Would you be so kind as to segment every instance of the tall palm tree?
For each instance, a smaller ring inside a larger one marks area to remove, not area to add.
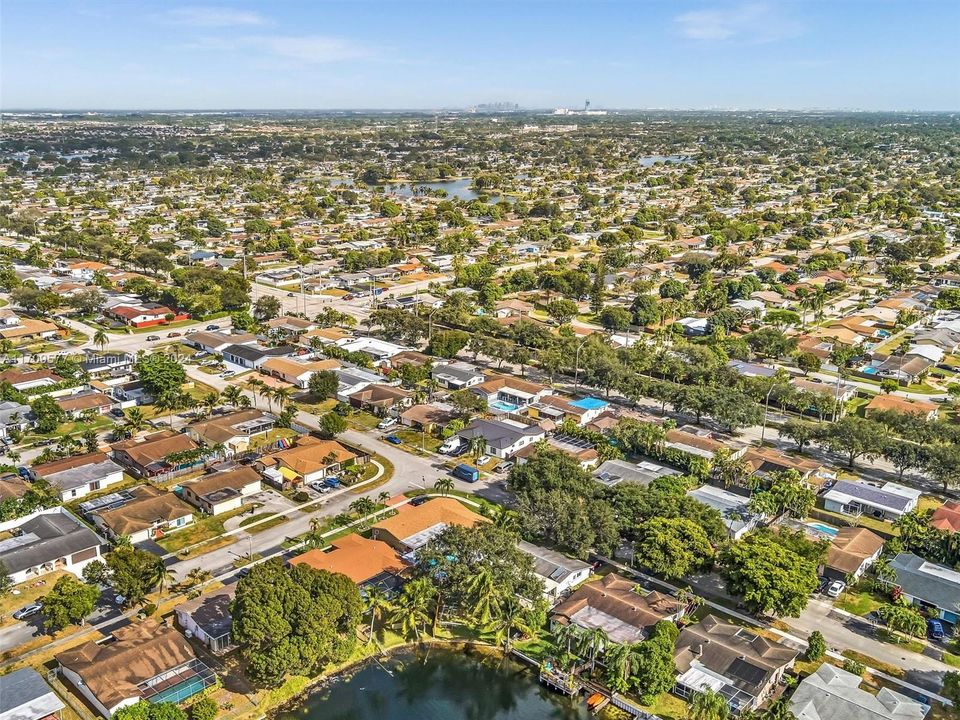
[[[146,425],[146,420],[142,410],[138,407],[131,407],[126,413],[124,426],[132,432],[135,433],[143,430]]]
[[[206,583],[212,580],[213,576],[211,572],[205,569],[197,567],[191,570],[186,577],[192,586],[200,585],[201,587]]]
[[[265,388],[265,383],[257,378],[251,378],[246,382],[254,397],[254,406],[256,407],[256,402]]]
[[[480,436],[476,436],[470,439],[468,445],[470,453],[476,461],[484,452],[486,448],[486,441],[484,437]]]
[[[164,393],[155,399],[154,404],[154,408],[161,413],[168,412],[168,421],[172,427],[172,415],[180,406],[178,397],[172,393]]]
[[[387,501],[389,501],[391,494],[387,491],[381,491],[377,496],[377,502],[382,505],[386,505]]]
[[[168,590],[176,584],[176,575],[174,570],[167,566],[164,565],[159,569],[158,578],[161,596],[164,592],[164,590]]]
[[[553,634],[557,645],[566,648],[566,654],[572,654],[572,648],[576,646],[580,631],[579,627],[571,623],[556,625]]]
[[[500,592],[492,573],[484,566],[468,581],[466,588],[468,597],[471,604],[471,616],[479,626],[487,626],[495,616],[499,608]]]
[[[285,405],[290,399],[292,395],[291,389],[287,387],[278,387],[273,389],[271,394],[273,400],[277,402],[278,408],[282,411]]]
[[[512,636],[513,632],[519,632],[525,635],[532,634],[533,630],[527,620],[527,614],[515,594],[509,594],[501,600],[496,617],[492,626],[496,644],[503,644],[505,656],[510,653]]]
[[[204,396],[201,402],[202,406],[210,413],[220,404],[221,396],[219,392],[215,391],[212,391]]]
[[[519,516],[517,512],[500,505],[497,505],[493,507],[490,517],[496,527],[513,532],[519,531]]]
[[[721,694],[709,689],[694,694],[688,712],[688,720],[728,720],[730,709],[728,702]]]
[[[98,329],[94,334],[92,338],[93,343],[102,351],[104,350],[109,343],[109,337],[106,332],[102,329]]]
[[[235,385],[230,385],[220,394],[225,402],[234,407],[238,407],[241,401],[241,398],[245,397],[241,388]]]
[[[597,654],[602,651],[610,642],[609,636],[603,628],[597,627],[588,630],[580,635],[580,649],[581,653],[585,653],[589,652],[590,657],[591,673],[595,668]]]
[[[618,692],[626,692],[629,688],[629,681],[637,662],[637,646],[630,644],[619,644],[610,642],[604,650],[604,662],[606,669],[606,683],[612,689]]]
[[[451,477],[445,476],[437,480],[434,485],[434,490],[444,496],[454,489],[454,483]]]
[[[394,624],[399,627],[402,633],[407,636],[413,634],[419,642],[421,635],[421,629],[425,629],[431,618],[429,610],[436,593],[435,589],[429,579],[424,577],[408,582],[405,586],[394,608],[393,619]]]
[[[380,587],[373,586],[366,589],[364,601],[365,607],[365,611],[370,613],[370,623],[368,643],[373,641],[376,624],[383,621],[389,612],[393,609],[393,605],[388,597]]]

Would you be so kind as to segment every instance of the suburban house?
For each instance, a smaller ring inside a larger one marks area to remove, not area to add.
[[[234,369],[245,370],[259,369],[267,360],[273,357],[289,357],[297,353],[297,348],[290,345],[283,345],[276,347],[267,347],[257,344],[232,344],[222,349],[223,362]]]
[[[80,577],[84,567],[89,563],[100,558],[101,539],[63,507],[55,507],[37,511],[21,518],[0,523],[0,532],[11,535],[0,542],[0,559],[13,583],[18,584],[54,571],[66,571]]]
[[[910,399],[888,394],[876,394],[864,409],[865,417],[869,418],[879,412],[894,412],[903,414],[916,415],[926,420],[931,420],[936,418],[939,412],[939,406],[935,403],[922,400]]]
[[[56,655],[61,675],[107,720],[119,709],[144,700],[155,703],[166,702],[179,703],[199,693],[216,682],[216,676],[195,654],[188,641],[174,628],[149,619],[114,630],[111,640],[98,642],[90,641]]]
[[[260,458],[259,464],[267,481],[279,487],[285,487],[314,482],[340,473],[343,468],[356,464],[364,464],[368,458],[359,450],[347,447],[336,440],[322,440],[309,435],[298,439],[296,445],[290,448],[278,451]]]
[[[686,492],[688,496],[719,511],[723,522],[731,539],[738,540],[758,526],[762,517],[749,511],[749,498],[737,494],[708,484]]]
[[[844,527],[839,530],[831,542],[823,568],[823,575],[830,578],[846,581],[850,578],[859,579],[867,569],[875,563],[881,554],[885,540],[866,528],[858,527]]]
[[[355,338],[345,338],[334,343],[347,353],[363,353],[370,358],[374,366],[384,365],[394,356],[402,352],[411,350],[411,348],[395,344],[381,339],[363,336]]]
[[[790,700],[790,711],[797,720],[922,720],[930,710],[929,706],[883,686],[876,694],[860,689],[862,677],[827,663],[822,663],[818,669],[800,682]]]
[[[916,509],[920,497],[922,492],[890,481],[880,486],[861,481],[851,481],[841,480],[823,495],[824,507],[828,511],[857,516],[864,514],[880,519],[892,521]]]
[[[942,532],[949,534],[954,534],[960,532],[960,501],[948,500],[934,511],[930,517],[929,522],[930,527],[934,528]]]
[[[226,348],[232,345],[242,345],[255,344],[258,340],[255,335],[242,333],[234,334],[223,333],[214,331],[201,331],[184,337],[183,342],[199,350],[212,354],[220,353]]]
[[[456,435],[468,441],[476,437],[483,438],[486,444],[484,452],[502,459],[509,458],[525,447],[544,439],[545,433],[543,429],[536,425],[528,425],[512,420],[492,420],[478,419],[473,421]]]
[[[444,497],[434,498],[418,506],[407,504],[396,507],[398,514],[375,523],[371,530],[372,539],[384,541],[404,556],[409,556],[450,525],[458,525],[470,528],[488,520],[468,509],[456,499]]]
[[[519,549],[533,558],[534,564],[534,571],[544,585],[544,597],[553,604],[569,593],[577,586],[587,580],[593,570],[591,565],[578,559],[570,558],[559,552],[538,546],[525,541],[521,541],[517,543]]]
[[[111,397],[101,392],[93,390],[83,390],[78,392],[55,398],[55,402],[66,414],[70,419],[76,419],[88,412],[93,412],[97,414],[102,414],[109,411],[114,401]]]
[[[688,454],[712,460],[717,452],[723,450],[729,451],[732,458],[736,459],[742,457],[748,446],[742,443],[736,443],[729,441],[722,441],[715,438],[708,431],[700,431],[685,425],[683,428],[678,428],[667,430],[665,438],[665,446]]]
[[[335,370],[341,366],[339,360],[329,359],[309,362],[303,362],[285,357],[270,357],[260,367],[261,372],[270,375],[301,389],[308,389],[310,378],[317,372]]]
[[[554,395],[546,395],[536,404],[529,407],[528,413],[531,418],[548,419],[558,425],[565,420],[569,419],[579,426],[583,426],[591,422],[604,413],[609,406],[609,402],[593,397],[585,397],[576,399]]]
[[[34,466],[29,470],[33,477],[42,477],[59,492],[61,498],[64,502],[85,496],[91,492],[99,491],[123,481],[123,469],[103,453],[96,452],[64,458]]]
[[[193,518],[193,509],[174,494],[149,485],[144,485],[131,490],[129,499],[122,504],[113,506],[108,509],[94,511],[89,516],[97,528],[103,531],[112,539],[126,536],[134,544],[163,537],[168,533],[189,525]]]
[[[186,429],[187,435],[193,440],[208,447],[222,446],[224,454],[228,456],[250,450],[251,438],[264,435],[274,428],[277,417],[257,409],[245,409],[214,416],[206,420],[190,424]]]
[[[23,370],[11,368],[0,373],[0,383],[7,382],[15,389],[19,391],[31,390],[37,388],[54,387],[60,383],[64,382],[64,378],[47,369],[33,370]]]
[[[711,690],[723,696],[734,714],[755,709],[771,696],[787,671],[793,666],[800,651],[752,633],[742,627],[725,622],[711,614],[682,630],[677,640],[674,657],[678,675],[674,689],[675,694],[689,701],[696,693]]]
[[[594,445],[587,440],[570,436],[557,434],[546,438],[544,442],[548,448],[556,450],[570,457],[575,461],[585,470],[590,470],[598,464],[599,456]],[[527,444],[514,455],[517,464],[521,465],[537,454],[539,448],[539,444]]]
[[[450,390],[460,390],[475,386],[484,382],[487,377],[476,367],[466,362],[442,362],[435,365],[431,371],[431,377],[440,386]]]
[[[188,435],[171,430],[165,430],[139,438],[132,438],[111,445],[113,458],[136,476],[143,478],[151,477],[197,464],[196,462],[182,463],[168,462],[167,458],[172,455],[200,449],[199,447]]]
[[[283,316],[268,320],[263,324],[266,330],[266,334],[271,337],[277,335],[286,340],[294,341],[304,333],[317,328],[316,323],[305,319],[293,316]]]
[[[451,405],[443,403],[431,403],[414,405],[401,412],[399,418],[402,425],[418,430],[432,432],[436,428],[445,425],[458,416],[456,409]]]
[[[65,705],[37,671],[29,667],[25,667],[0,676],[0,720],[60,720]]]
[[[629,482],[647,485],[657,478],[670,476],[681,475],[679,470],[648,460],[644,460],[638,463],[632,463],[626,460],[612,459],[604,462],[591,473],[595,480],[608,487],[612,487],[622,482]]]
[[[131,373],[136,359],[132,354],[123,352],[97,352],[87,349],[84,358],[79,364],[83,371],[93,378],[104,377],[122,377]]]
[[[9,437],[9,433],[14,430],[23,431],[29,428],[32,424],[31,418],[33,417],[30,405],[10,400],[0,402],[0,439]]]
[[[358,534],[352,533],[333,541],[328,548],[314,548],[289,560],[290,565],[305,565],[318,570],[344,574],[362,588],[376,586],[385,591],[393,591],[399,588],[402,581],[401,576],[409,566],[392,546],[383,541],[367,539]]]
[[[386,379],[383,376],[360,368],[349,366],[351,367],[342,367],[334,371],[338,379],[338,387],[336,395],[336,399],[341,402],[349,402],[349,397],[354,393],[359,391],[372,384],[381,383]]]
[[[742,456],[742,460],[750,467],[752,475],[763,479],[773,473],[779,473],[792,470],[797,472],[801,478],[813,487],[820,487],[834,475],[823,464],[816,460],[801,456],[789,455],[772,448],[750,446]]]
[[[347,400],[353,407],[370,412],[378,416],[384,416],[398,409],[409,407],[412,403],[413,393],[403,389],[379,383],[367,385],[367,386],[349,395]]]
[[[244,499],[261,491],[262,483],[260,474],[250,466],[238,466],[234,468],[205,475],[195,481],[181,485],[182,498],[208,515],[215,515],[241,508]]]
[[[553,609],[550,616],[552,624],[572,624],[584,630],[603,628],[612,642],[620,644],[633,644],[646,639],[655,624],[664,620],[674,622],[683,616],[686,608],[680,601],[657,591],[639,592],[636,582],[615,574],[609,574],[598,580],[583,584],[564,601]]]
[[[230,649],[232,645],[231,635],[232,623],[231,607],[236,591],[236,584],[233,583],[211,593],[202,595],[179,605],[175,609],[177,622],[187,635],[204,644],[214,653],[221,653]]]
[[[501,375],[488,379],[481,383],[470,387],[470,391],[484,398],[490,408],[495,411],[504,412],[516,412],[542,401],[543,397],[552,393],[551,388],[514,377]]]
[[[177,313],[165,306],[154,303],[144,303],[136,305],[118,305],[104,309],[104,314],[118,320],[131,327],[139,328],[148,327],[189,319],[190,315],[186,313]]]
[[[960,623],[960,609],[957,604],[960,599],[960,573],[945,566],[936,564],[910,553],[900,553],[888,564],[895,577],[891,584],[898,588],[904,599],[926,612],[934,612],[942,619],[952,624]]]

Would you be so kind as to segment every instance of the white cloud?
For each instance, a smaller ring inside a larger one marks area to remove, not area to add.
[[[331,36],[243,35],[226,37],[205,37],[189,42],[186,47],[193,50],[242,53],[247,57],[261,61],[266,60],[282,61],[299,65],[316,65],[369,57],[367,49],[348,40]]]
[[[167,22],[175,24],[196,27],[228,27],[259,26],[267,24],[266,18],[256,12],[231,8],[208,6],[187,6],[173,9],[163,15],[161,19]]]
[[[779,15],[766,4],[758,3],[750,3],[719,9],[709,9],[687,12],[677,16],[675,20],[679,27],[680,34],[689,39],[703,41],[740,41],[750,43],[760,43],[771,42],[797,36],[802,32],[802,26],[794,20]]]

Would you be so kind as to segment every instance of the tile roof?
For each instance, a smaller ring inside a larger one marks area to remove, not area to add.
[[[358,585],[371,580],[384,573],[399,574],[407,567],[397,552],[387,543],[376,540],[371,540],[355,534],[349,534],[331,543],[332,550],[313,549],[289,560],[291,565],[303,564],[316,569],[345,575]]]

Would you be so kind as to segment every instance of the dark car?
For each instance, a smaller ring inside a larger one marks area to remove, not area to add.
[[[215,331],[220,329],[221,328],[217,325],[215,324],[211,324],[206,326],[205,330],[208,331]]]
[[[418,496],[412,499],[409,504],[412,506],[418,506],[424,504],[430,500],[429,496],[422,495],[424,496]]]
[[[245,578],[251,572],[251,568],[247,566],[240,569],[237,574],[239,578]]]
[[[157,341],[161,339],[160,336],[156,335],[150,335],[146,337],[147,342],[148,341]]]
[[[167,335],[168,339],[169,338],[181,337],[181,333],[177,332],[169,332]]]
[[[293,292],[288,292],[287,295],[287,297],[295,297],[295,293]]]
[[[818,578],[819,582],[817,593],[824,594],[830,585],[832,581],[828,578],[822,576]]]
[[[385,441],[395,445],[399,445],[403,443],[402,439],[395,435],[389,435],[383,438]]]
[[[110,410],[109,414],[117,418],[121,419],[125,417],[123,410],[119,408],[114,408]]]
[[[940,620],[932,619],[927,622],[927,632],[929,637],[934,640],[942,640],[945,635],[944,629]]]

